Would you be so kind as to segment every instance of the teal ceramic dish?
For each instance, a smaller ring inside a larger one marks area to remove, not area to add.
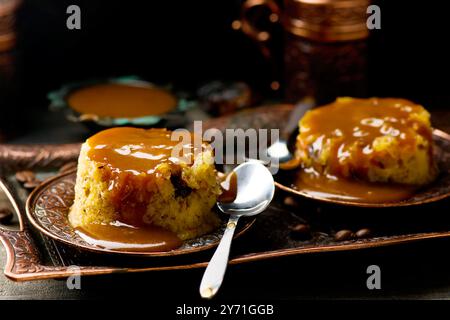
[[[55,111],[61,111],[65,113],[67,119],[73,122],[83,123],[90,128],[95,130],[109,128],[107,127],[126,126],[149,127],[169,122],[174,122],[178,123],[184,119],[184,112],[192,108],[197,104],[194,100],[188,100],[181,95],[173,92],[170,87],[164,87],[158,86],[134,76],[128,76],[126,77],[112,78],[100,80],[93,80],[75,83],[66,84],[58,90],[50,92],[47,96],[50,101],[50,110]],[[148,86],[166,90],[170,93],[178,100],[175,108],[169,112],[164,114],[143,116],[131,118],[120,118],[100,116],[93,114],[83,114],[78,112],[71,107],[68,102],[68,98],[70,94],[80,89],[100,84],[121,84],[133,86]]]

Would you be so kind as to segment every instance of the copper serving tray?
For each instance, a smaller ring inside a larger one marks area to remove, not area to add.
[[[297,205],[285,204],[285,198],[288,194],[278,189],[275,200],[268,210],[261,214],[249,230],[234,242],[231,255],[230,264],[244,263],[272,258],[311,253],[352,250],[397,244],[426,239],[450,237],[450,217],[447,213],[450,200],[445,199],[432,203],[409,207],[397,208],[363,208],[347,207],[318,202],[309,199],[295,198]],[[5,273],[9,278],[18,281],[67,277],[75,272],[86,275],[200,268],[205,267],[211,256],[211,251],[200,252],[178,257],[148,257],[137,258],[88,252],[64,244],[47,237],[32,227],[26,219],[24,207],[28,194],[14,179],[15,171],[27,168],[35,170],[39,174],[50,175],[65,162],[77,159],[80,144],[71,145],[28,146],[0,145],[0,171],[2,178],[0,186],[6,193],[17,214],[17,223],[15,228],[0,227],[0,237],[6,249],[7,257]],[[234,116],[215,119],[204,124],[204,129],[214,127],[221,129],[228,128],[281,128],[293,106],[287,105],[260,108]],[[373,235],[364,239],[336,241],[334,236],[337,231],[344,229],[355,231],[361,228],[369,228]],[[306,239],[292,233],[289,227],[298,223],[309,223],[312,232]]]

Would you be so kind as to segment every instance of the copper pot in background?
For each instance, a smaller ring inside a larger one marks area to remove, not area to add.
[[[270,14],[267,19],[273,23],[278,23],[282,25],[284,42],[282,72],[274,73],[274,80],[271,85],[272,89],[283,88],[286,101],[295,102],[305,97],[312,97],[320,104],[330,102],[338,96],[365,96],[367,88],[367,40],[369,33],[366,25],[367,17],[367,9],[370,4],[370,0],[284,0],[282,4],[272,0],[246,0],[242,6],[241,20],[233,22],[233,27],[241,30],[260,45],[263,55],[270,60],[275,61],[269,45],[272,35],[268,32],[257,28],[258,21],[251,20],[249,13],[261,7],[269,8]]]
[[[1,0],[0,3],[0,52],[4,52],[13,48],[15,44],[16,37],[15,30],[15,15],[18,8],[21,2],[20,0]]]
[[[0,0],[0,116],[0,141],[4,140],[11,132],[14,128],[16,112],[14,103],[16,86],[15,88],[15,53],[14,51],[16,43],[16,28],[15,24],[16,20],[16,13],[21,3],[21,0]]]

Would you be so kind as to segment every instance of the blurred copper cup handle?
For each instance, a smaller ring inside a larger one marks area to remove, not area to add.
[[[237,30],[239,29],[252,39],[260,43],[265,43],[272,37],[268,31],[261,30],[255,26],[253,21],[248,18],[248,12],[252,9],[258,6],[264,6],[270,9],[269,21],[273,23],[277,23],[280,19],[280,15],[281,11],[278,5],[275,1],[271,0],[248,0],[243,3],[241,10],[241,20],[237,20],[233,22],[232,27]]]

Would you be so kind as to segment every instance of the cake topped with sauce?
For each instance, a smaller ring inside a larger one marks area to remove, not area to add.
[[[179,240],[191,239],[209,232],[218,226],[219,220],[212,209],[221,190],[214,165],[212,150],[200,140],[197,144],[194,135],[188,133],[188,143],[184,140],[172,140],[172,132],[164,129],[142,129],[121,127],[102,131],[91,137],[83,144],[79,159],[75,192],[75,200],[69,215],[70,222],[80,233],[85,238],[111,239],[111,234],[118,234],[118,229],[125,229],[134,234],[137,242],[143,241],[142,230],[152,228],[149,234],[163,234],[166,239],[168,231]],[[112,231],[105,235],[105,230]]]
[[[355,181],[399,184],[413,186],[420,186],[430,183],[435,179],[437,172],[436,166],[433,156],[433,148],[432,131],[429,114],[423,107],[405,99],[383,98],[358,99],[354,98],[339,98],[334,102],[330,104],[307,112],[299,123],[299,131],[296,144],[296,156],[306,174],[303,179],[313,183],[322,180],[338,189],[337,181],[343,181],[342,185],[351,180]]]

